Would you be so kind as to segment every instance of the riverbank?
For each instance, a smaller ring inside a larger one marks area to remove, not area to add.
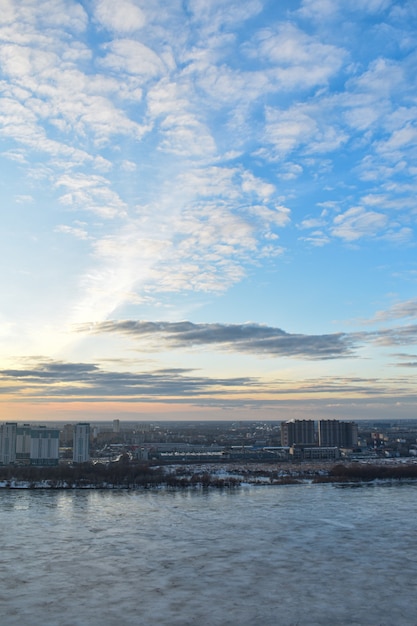
[[[146,489],[162,487],[171,488],[234,488],[244,485],[282,485],[295,484],[307,481],[311,484],[369,482],[375,480],[417,480],[417,462],[403,459],[394,461],[383,460],[376,463],[340,463],[336,464],[327,462],[290,464],[286,463],[270,464],[213,464],[173,466],[156,466],[140,463],[114,463],[106,465],[90,464],[73,466],[67,465],[52,467],[8,466],[0,467],[0,488],[11,489]]]

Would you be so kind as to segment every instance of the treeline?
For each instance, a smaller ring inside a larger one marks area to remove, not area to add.
[[[163,471],[159,468],[153,468],[147,463],[127,463],[123,461],[106,464],[95,464],[61,465],[50,467],[22,466],[6,466],[0,467],[0,481],[13,485],[13,481],[29,483],[29,486],[35,487],[42,483],[46,483],[53,488],[78,487],[117,487],[154,486],[163,483]]]
[[[154,467],[147,463],[130,461],[122,457],[120,461],[107,464],[94,464],[62,465],[47,467],[25,466],[0,466],[0,481],[11,487],[18,483],[25,483],[31,488],[38,488],[44,486],[57,489],[70,488],[133,488],[142,487],[149,488],[156,487],[161,485],[174,488],[194,487],[198,486],[224,488],[236,487],[240,484],[240,480],[230,477],[221,478],[205,472],[190,473],[187,477],[171,474],[165,474],[162,468]]]
[[[192,473],[188,476],[180,476],[173,474],[168,474],[164,479],[164,484],[169,487],[178,488],[184,488],[200,486],[204,487],[229,488],[239,486],[241,482],[238,478],[230,477],[222,478],[214,475],[214,476],[207,472],[200,473]]]
[[[332,467],[329,471],[327,476],[314,478],[314,482],[341,482],[370,481],[378,479],[417,479],[417,464],[408,464],[392,465],[386,464],[380,465],[354,463],[346,465],[339,464]]]

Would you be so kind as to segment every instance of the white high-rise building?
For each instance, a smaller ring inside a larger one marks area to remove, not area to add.
[[[30,424],[17,425],[16,438],[16,461],[20,464],[30,464],[31,442],[31,438],[32,428]]]
[[[73,463],[84,463],[89,461],[90,457],[89,453],[90,435],[90,423],[78,423],[74,426],[73,445]]]

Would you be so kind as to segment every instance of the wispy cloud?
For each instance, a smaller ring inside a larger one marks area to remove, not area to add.
[[[357,338],[362,337],[368,341],[374,343],[375,345],[388,347],[393,346],[412,346],[417,344],[417,324],[410,325],[385,329],[381,329],[377,331],[365,333],[356,333]]]
[[[401,301],[396,303],[389,307],[388,309],[384,310],[377,311],[371,321],[372,322],[382,322],[392,320],[407,318],[417,318],[417,299],[409,299],[411,300]]]

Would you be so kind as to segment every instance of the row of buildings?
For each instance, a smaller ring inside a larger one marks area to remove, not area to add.
[[[276,439],[261,441],[256,431],[251,442],[247,432],[242,433],[232,426],[228,438],[215,430],[211,439],[203,436],[203,442],[197,431],[189,442],[189,437],[180,437],[175,441],[168,439],[159,425],[155,427],[155,431],[146,444],[144,437],[140,436],[133,430],[129,438],[127,431],[121,430],[119,420],[113,420],[112,428],[99,433],[99,429],[96,425],[90,430],[89,423],[66,424],[60,429],[55,426],[38,426],[9,422],[0,425],[0,465],[16,464],[45,466],[58,464],[59,459],[72,459],[73,463],[84,463],[90,461],[90,442],[92,456],[96,458],[109,458],[125,453],[141,460],[170,457],[186,460],[204,456],[213,460],[234,458],[238,455],[261,457],[273,456],[282,460],[312,459],[335,459],[358,447],[358,425],[354,422],[347,422],[336,420],[302,420],[295,419],[280,423],[281,446],[279,446],[279,428]],[[183,425],[178,434],[187,434],[189,428]],[[227,431],[227,426],[221,425],[222,429]]]
[[[57,465],[59,461],[59,440],[60,432],[57,428],[42,426],[33,426],[29,424],[20,424],[13,422],[7,422],[0,425],[0,465],[6,465],[13,464],[46,466]],[[89,458],[90,427],[89,423],[77,423],[73,429],[73,463],[80,463],[87,462]]]

